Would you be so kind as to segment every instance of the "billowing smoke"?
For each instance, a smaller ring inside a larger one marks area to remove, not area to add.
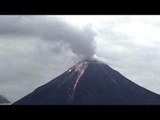
[[[88,25],[81,28],[71,25],[67,24],[65,21],[61,20],[56,17],[50,16],[0,16],[0,34],[3,35],[7,35],[7,34],[15,36],[30,36],[37,37],[50,43],[51,44],[52,44],[59,49],[66,47],[70,49],[74,54],[81,58],[92,57],[95,51],[95,47],[94,38],[96,34],[95,33],[91,26]]]

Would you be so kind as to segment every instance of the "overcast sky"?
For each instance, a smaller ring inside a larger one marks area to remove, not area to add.
[[[58,76],[81,59],[92,56],[103,61],[114,69],[118,71],[129,79],[146,88],[159,94],[160,94],[160,63],[159,65],[160,57],[160,16],[144,16],[139,15],[137,16],[133,15],[123,16],[118,15],[113,16],[109,15],[97,16],[82,15],[76,16],[53,16],[55,15],[47,16],[48,15],[40,16],[1,16],[0,17],[0,94],[6,97],[13,102],[33,91],[37,87],[46,83]]]

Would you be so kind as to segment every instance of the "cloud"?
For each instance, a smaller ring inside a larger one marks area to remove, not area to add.
[[[53,42],[50,44],[58,43],[56,42],[61,43],[58,47],[60,48],[63,47],[67,45],[72,51],[74,53],[79,57],[82,58],[93,56],[93,55],[95,51],[95,47],[94,38],[96,34],[95,32],[90,25],[85,26],[82,28],[74,27],[61,20],[57,19],[56,17],[32,16],[1,16],[0,19],[0,34],[3,35],[23,36],[35,36],[47,41],[48,42]]]

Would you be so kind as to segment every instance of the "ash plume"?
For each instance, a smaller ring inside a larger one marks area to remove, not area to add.
[[[95,47],[94,38],[96,34],[92,27],[88,25],[81,28],[79,28],[75,26],[67,24],[66,22],[56,17],[50,16],[0,16],[0,35],[10,35],[18,37],[19,36],[30,36],[37,37],[53,45],[49,45],[55,48],[61,49],[65,48],[65,50],[69,48],[78,58],[87,58],[93,56],[93,55],[95,51]],[[57,45],[56,43],[61,43]],[[58,52],[62,52],[61,50]]]

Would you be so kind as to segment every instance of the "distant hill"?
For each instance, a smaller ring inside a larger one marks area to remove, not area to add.
[[[0,95],[0,104],[3,103],[10,103],[10,101],[5,98],[4,97]]]

